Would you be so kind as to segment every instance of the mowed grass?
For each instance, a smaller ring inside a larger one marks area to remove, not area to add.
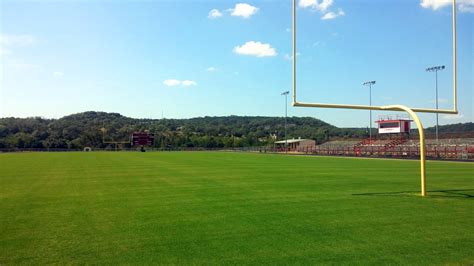
[[[212,264],[420,264],[474,264],[474,163],[428,162],[428,183],[429,197],[420,198],[419,162],[413,161],[315,157],[215,152],[138,153],[32,153],[0,154],[0,212],[0,264]]]

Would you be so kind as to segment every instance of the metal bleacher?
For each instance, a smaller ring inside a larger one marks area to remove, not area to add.
[[[323,143],[323,144],[297,151],[303,153],[323,155],[346,156],[365,156],[407,158],[413,158],[419,156],[419,140],[415,139],[401,138],[378,139],[366,140],[354,139],[334,140]],[[429,138],[426,142],[426,154],[428,158],[460,160],[474,160],[474,138],[445,138],[437,140]]]

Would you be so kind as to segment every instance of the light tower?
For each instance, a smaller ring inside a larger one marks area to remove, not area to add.
[[[439,108],[438,103],[438,71],[444,70],[445,68],[445,66],[443,65],[441,66],[437,66],[431,67],[426,69],[427,72],[435,72],[435,82],[436,98],[435,103],[436,101],[436,110],[440,109]],[[436,139],[437,145],[439,140],[438,135],[439,117],[439,115],[440,114],[436,113]]]
[[[289,91],[286,91],[281,93],[282,96],[285,96],[285,131],[284,135],[285,139],[285,150],[287,150],[288,143],[287,142],[287,96],[289,95]]]
[[[372,85],[375,85],[376,83],[376,81],[368,81],[363,83],[363,86],[369,86],[369,102],[370,106],[372,106],[372,102],[371,89]],[[372,140],[372,110],[370,110],[369,113],[369,137],[370,143]]]

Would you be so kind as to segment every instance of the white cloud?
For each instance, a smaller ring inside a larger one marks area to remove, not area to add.
[[[197,86],[197,82],[190,80],[185,80],[181,82],[183,86]]]
[[[33,36],[24,34],[22,35],[11,35],[3,34],[1,35],[0,36],[0,45],[7,47],[16,46],[27,46],[32,44],[35,42],[35,38]]]
[[[213,19],[215,19],[223,16],[223,14],[217,9],[213,9],[209,12],[208,17],[208,18]]]
[[[448,101],[448,99],[442,98],[438,98],[438,103],[447,103]],[[436,100],[430,100],[429,103],[436,103]]]
[[[451,1],[453,0],[421,0],[421,1],[420,5],[424,8],[430,8],[434,10],[436,10],[443,7],[448,5],[453,2]]]
[[[321,4],[319,4],[319,7],[317,9],[324,12],[325,11],[333,4],[333,0],[322,0]]]
[[[169,87],[172,87],[181,85],[181,81],[179,80],[173,79],[170,79],[166,80],[162,83],[165,85]]]
[[[16,35],[0,34],[0,55],[7,55],[12,54],[12,49],[14,49],[18,47],[22,47],[29,46],[35,43],[36,40],[33,36],[24,34],[22,35]]]
[[[345,12],[343,10],[339,9],[339,11],[337,13],[333,12],[329,12],[325,14],[321,17],[321,20],[329,20],[334,19],[338,17],[346,15],[345,14]]]
[[[164,85],[170,87],[182,86],[186,87],[193,86],[197,86],[197,82],[190,80],[184,80],[182,81],[174,79],[168,79],[163,82]]]
[[[316,5],[316,0],[300,0],[298,5],[300,6],[298,7],[305,8],[311,7],[315,5]]]
[[[321,2],[318,0],[300,0],[298,5],[299,5],[300,8],[309,8],[320,11],[321,12],[326,12],[333,3],[333,0],[321,0]]]
[[[448,101],[448,99],[440,98],[438,100],[439,103],[447,103]]]
[[[63,72],[55,71],[57,72],[53,72],[53,76],[57,78],[60,78],[64,76],[64,73]]]
[[[259,8],[256,7],[248,4],[246,3],[239,3],[235,5],[236,6],[232,9],[229,10],[233,13],[230,14],[233,16],[239,16],[244,18],[248,18],[258,12]]]
[[[293,59],[293,55],[285,54],[284,57],[285,60],[292,61]],[[301,55],[300,53],[296,53],[296,55],[297,57]]]
[[[20,62],[16,62],[12,63],[6,65],[9,67],[18,70],[25,71],[29,71],[34,70],[40,68],[40,66],[38,65],[26,63]]]
[[[276,50],[269,44],[265,44],[260,42],[250,41],[241,46],[238,46],[234,48],[234,52],[241,55],[246,55],[260,57],[265,57],[276,56],[277,54]]]
[[[451,115],[445,114],[447,115],[443,115],[443,118],[446,120],[454,121],[463,120],[464,116],[463,114]]]
[[[447,6],[451,6],[452,4],[452,0],[421,0],[420,5],[424,8],[435,10],[437,10]],[[465,12],[474,13],[474,0],[458,0],[457,2],[458,4],[458,8],[460,12]]]
[[[460,3],[458,7],[459,11],[461,12],[470,13],[474,13],[474,0],[469,1],[471,2]]]
[[[1,47],[0,48],[0,55],[7,55],[11,54],[11,50]]]
[[[334,1],[332,0],[299,0],[299,7],[304,9],[307,8],[311,9],[315,11],[318,11],[324,14],[321,18],[321,20],[330,20],[345,15],[345,12],[341,9],[338,10],[338,12],[330,11],[329,12],[329,8],[333,5]]]
[[[208,72],[213,72],[217,71],[217,68],[212,66],[210,67],[209,67],[205,70]]]

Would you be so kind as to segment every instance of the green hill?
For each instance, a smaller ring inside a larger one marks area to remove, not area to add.
[[[147,130],[155,134],[155,147],[163,148],[170,147],[202,147],[207,148],[257,146],[270,144],[276,139],[284,139],[284,117],[246,117],[236,116],[214,117],[203,117],[187,119],[136,119],[123,116],[117,113],[95,112],[84,112],[63,117],[59,119],[29,118],[0,118],[0,148],[44,148],[81,149],[86,146],[104,148],[108,145],[103,143],[103,138],[107,141],[128,141],[131,132]],[[366,128],[338,128],[318,119],[307,117],[289,117],[287,138],[308,138],[323,142],[331,137],[366,137]],[[440,132],[457,132],[474,131],[474,123],[449,125],[440,127]],[[106,129],[105,135],[101,132],[102,127]]]

